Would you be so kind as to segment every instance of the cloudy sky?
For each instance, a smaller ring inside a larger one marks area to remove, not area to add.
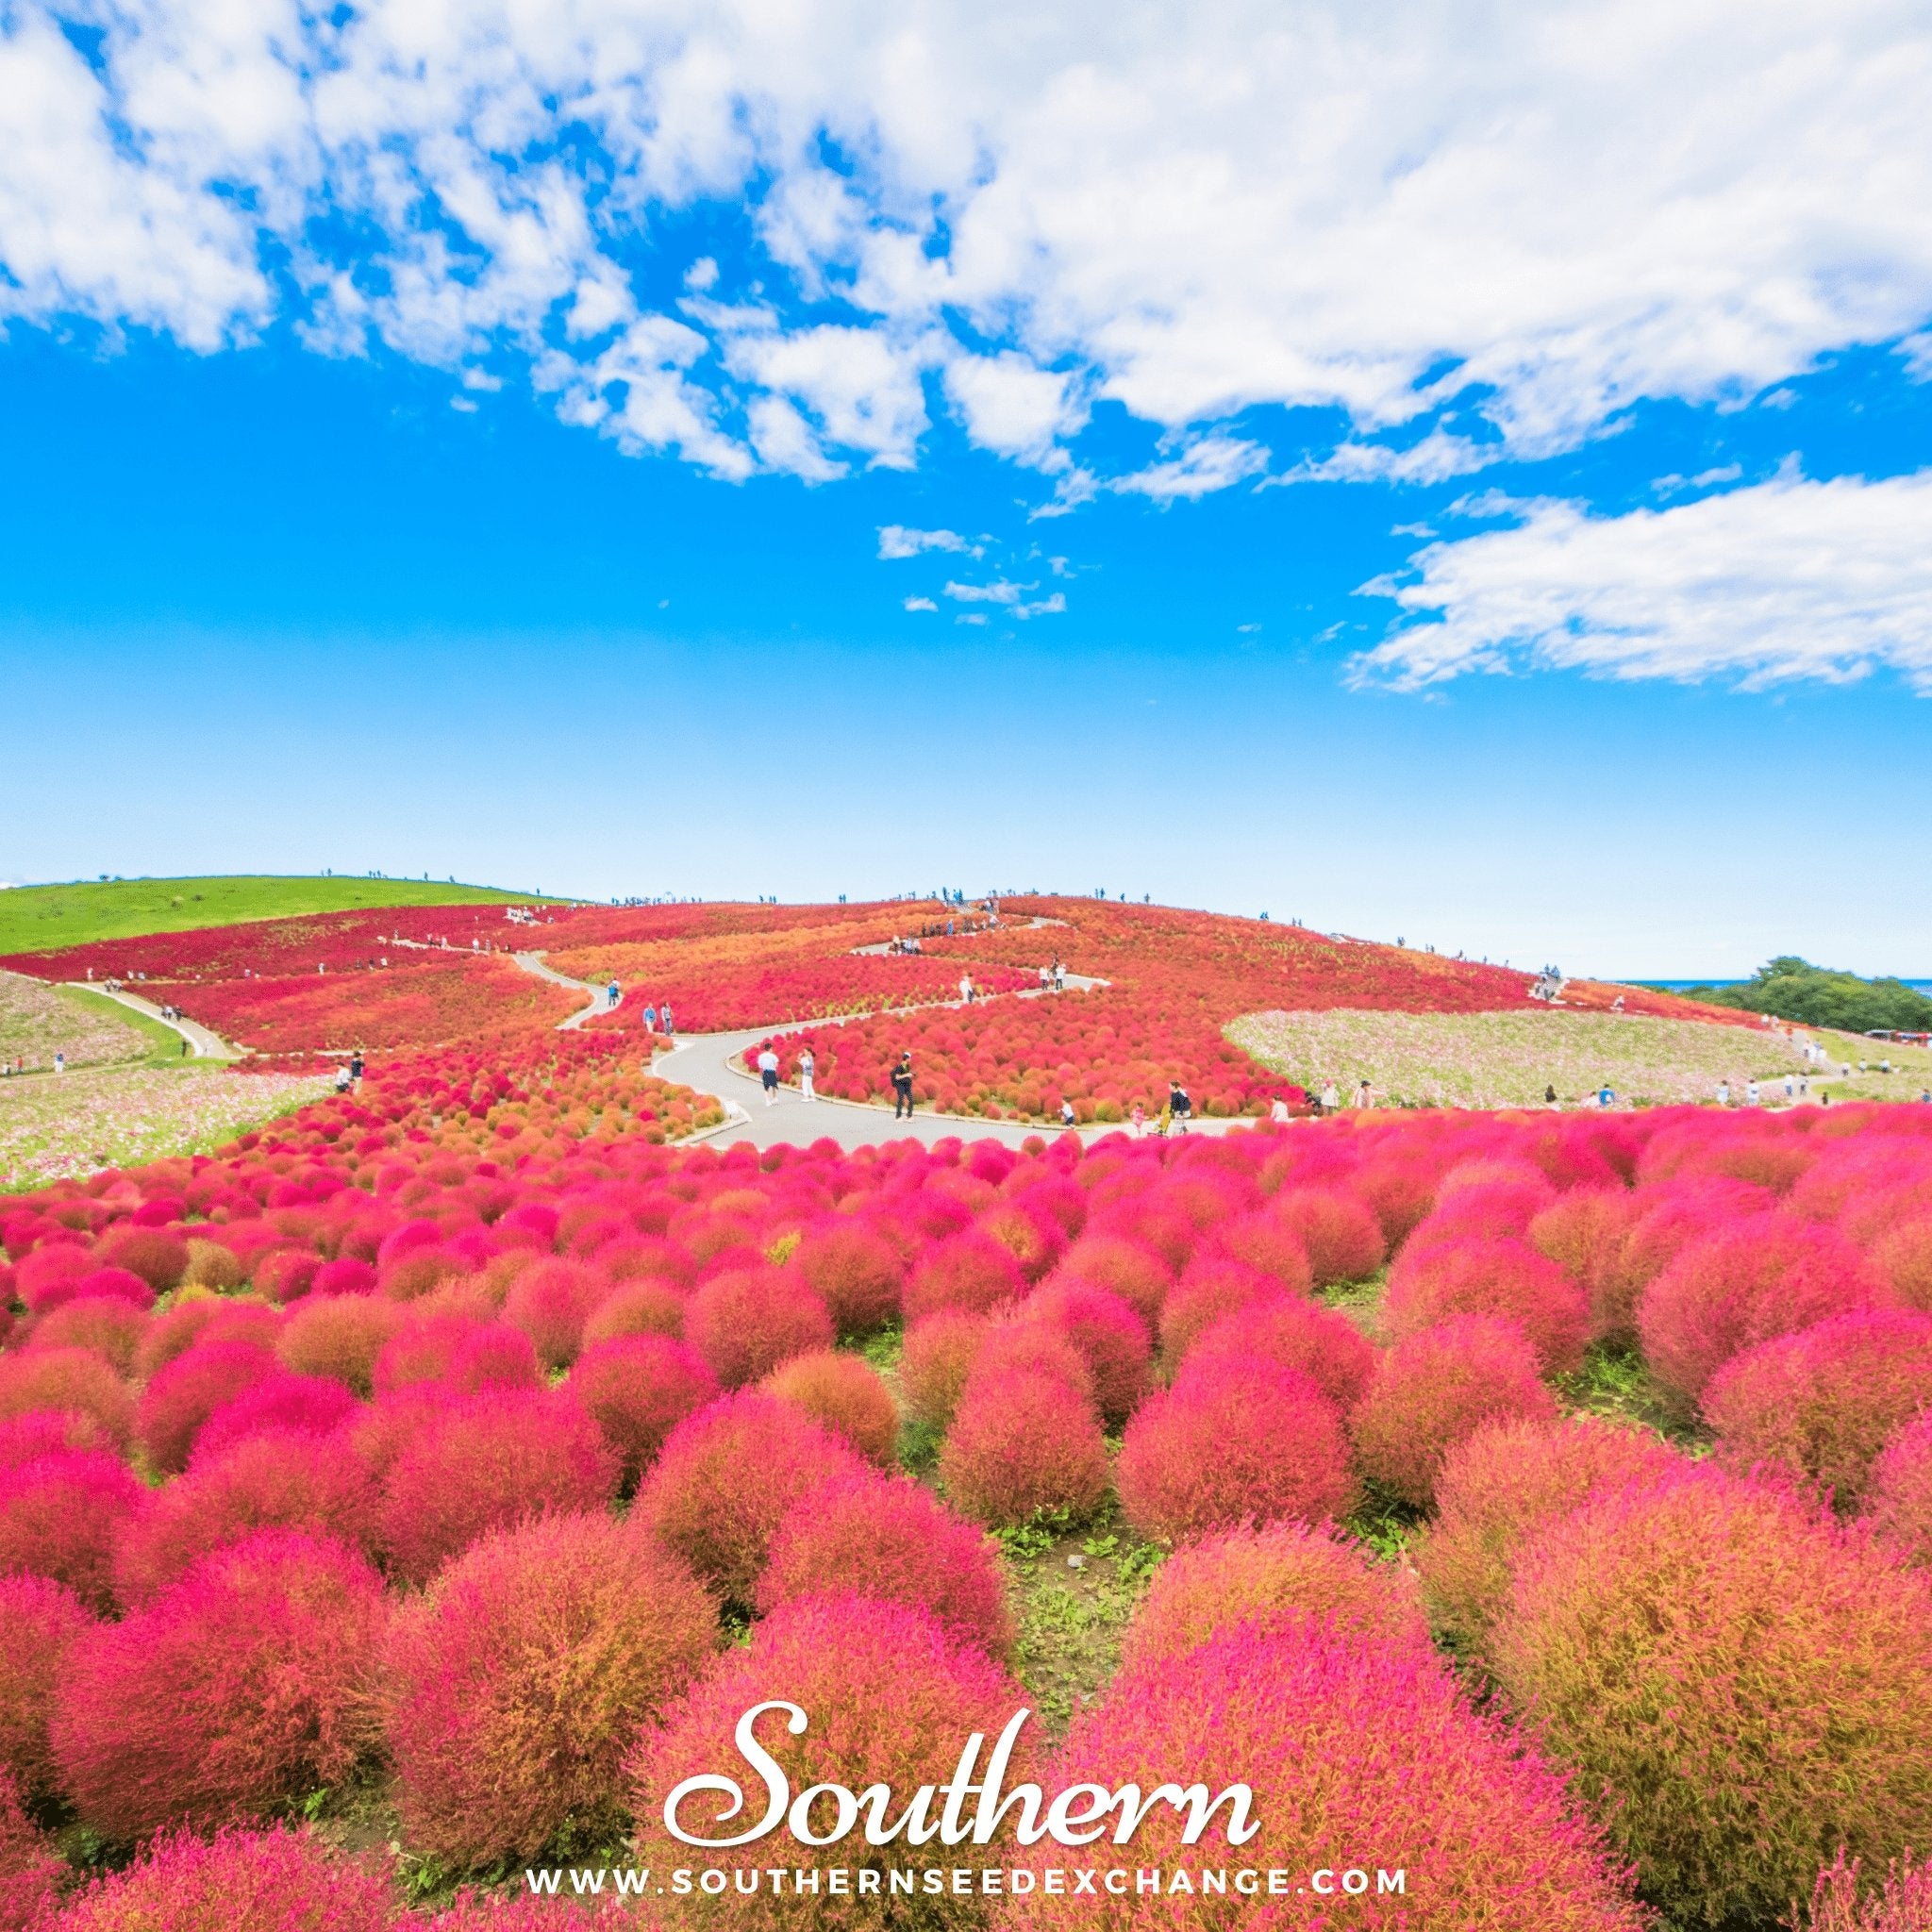
[[[1097,888],[1611,974],[1738,972],[1782,949],[1873,970],[1932,973],[1923,870],[1932,764],[1932,39],[1924,7],[1875,0],[1616,0],[1614,5],[836,5],[833,0],[402,0],[321,10],[256,0],[0,4],[0,876],[375,867],[584,892],[857,895],[933,885]]]

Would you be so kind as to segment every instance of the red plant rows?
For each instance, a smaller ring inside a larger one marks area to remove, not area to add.
[[[1848,1107],[1779,1115],[1363,1116],[1180,1140],[678,1150],[691,1098],[632,1068],[617,1041],[552,1037],[392,1059],[364,1085],[227,1150],[15,1196],[0,1217],[0,1849],[11,1904],[59,1927],[392,1928],[408,1920],[386,1868],[279,1821],[380,1787],[406,1854],[454,1875],[574,1860],[734,1872],[726,1891],[625,1906],[625,1924],[829,1924],[832,1875],[872,1857],[856,1839],[691,1853],[663,1828],[666,1793],[727,1767],[738,1715],[770,1698],[799,1703],[809,1724],[758,1731],[793,1788],[942,1785],[968,1733],[995,1734],[1026,1704],[1008,1567],[987,1530],[1124,1524],[1172,1557],[1128,1630],[1120,1672],[1062,1736],[1023,1731],[1008,1785],[1249,1784],[1260,1835],[1238,1850],[1158,1807],[1131,1845],[895,1844],[894,1868],[1027,1867],[1040,1882],[971,1922],[1150,1924],[1130,1890],[1076,1902],[1045,1885],[1049,1869],[1405,1867],[1413,1924],[1639,1932],[1652,1907],[1681,1923],[1771,1925],[1817,1888],[1819,1924],[1907,1929],[1925,1885],[1909,1861],[1892,1872],[1897,1916],[1855,1920],[1855,1895],[1932,1840],[1932,1109]],[[1164,1928],[1387,1924],[1373,1892],[1248,1901],[1194,1888],[1159,1898]],[[56,1857],[45,1825],[66,1816],[135,1860],[87,1879]],[[566,1904],[459,1902],[438,1926],[575,1924]],[[1638,1381],[1671,1436],[1575,1412],[1591,1391]],[[756,1893],[778,1864],[823,1886]]]

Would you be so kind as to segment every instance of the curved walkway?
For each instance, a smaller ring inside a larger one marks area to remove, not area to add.
[[[231,1044],[211,1030],[187,1018],[167,1019],[159,1007],[144,998],[124,991],[117,991],[96,982],[66,982],[81,991],[99,993],[173,1030],[189,1043],[191,1057],[227,1059],[242,1058],[245,1050]]]
[[[589,1003],[581,1009],[558,1023],[558,1030],[576,1030],[598,1014],[610,1009],[606,990],[563,974],[548,965],[538,953],[519,952],[512,955],[516,965],[532,974],[578,991],[586,996]]]

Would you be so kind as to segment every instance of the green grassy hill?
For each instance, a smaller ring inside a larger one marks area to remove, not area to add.
[[[537,894],[435,881],[365,878],[238,875],[175,879],[132,879],[27,887],[0,891],[0,956],[41,951],[107,940],[329,911],[508,901],[537,903]]]

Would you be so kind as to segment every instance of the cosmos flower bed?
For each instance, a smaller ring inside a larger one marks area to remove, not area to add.
[[[56,1053],[62,1053],[69,1067],[142,1058],[148,1049],[148,1041],[128,1016],[102,1010],[107,1002],[82,1004],[81,997],[61,992],[19,974],[0,971],[0,1063],[22,1062],[26,1069],[37,1071],[51,1067]]]
[[[722,1869],[724,1891],[605,1903],[604,1917],[644,1926],[896,1924],[831,1887],[833,1871],[886,1866],[940,1873],[924,1924],[1639,1930],[1646,1902],[1679,1925],[1771,1926],[1817,1893],[1820,1925],[1907,1932],[1926,1890],[1913,1865],[1886,1873],[1932,1832],[1932,1110],[1338,1120],[1177,1141],[675,1150],[638,1123],[649,1079],[603,1041],[568,1040],[389,1062],[355,1102],[330,1099],[222,1155],[57,1185],[6,1204],[0,1439],[0,1845],[13,1910],[63,1894],[60,1927],[375,1928],[404,1922],[394,1860],[329,1848],[396,1837],[407,1871],[441,1883],[540,1866]],[[1165,1553],[1096,1701],[1018,1735],[1008,1784],[1251,1787],[1257,1837],[1188,1846],[1161,1805],[1129,1845],[839,1841],[832,1798],[807,1814],[818,1838],[694,1852],[664,1830],[665,1795],[694,1774],[749,1774],[729,1741],[743,1710],[783,1697],[810,1714],[799,1735],[771,1713],[758,1734],[793,1790],[943,1784],[969,1731],[994,1737],[1025,1704],[1012,1571],[987,1531],[1043,1535],[1110,1521]],[[1217,1893],[1173,1873],[1402,1868],[1406,1891]],[[59,1861],[49,1831],[77,1824],[136,1860],[92,1881]],[[1669,1435],[1572,1412],[1637,1377]],[[582,1923],[530,1898],[512,1914],[458,1902],[444,1928]],[[1040,1878],[1030,1896],[953,1891],[944,1874],[992,1866]],[[1043,1874],[1065,1865],[1125,1870],[1120,1891],[1052,1892]],[[772,1891],[769,1866],[826,1881]]]

